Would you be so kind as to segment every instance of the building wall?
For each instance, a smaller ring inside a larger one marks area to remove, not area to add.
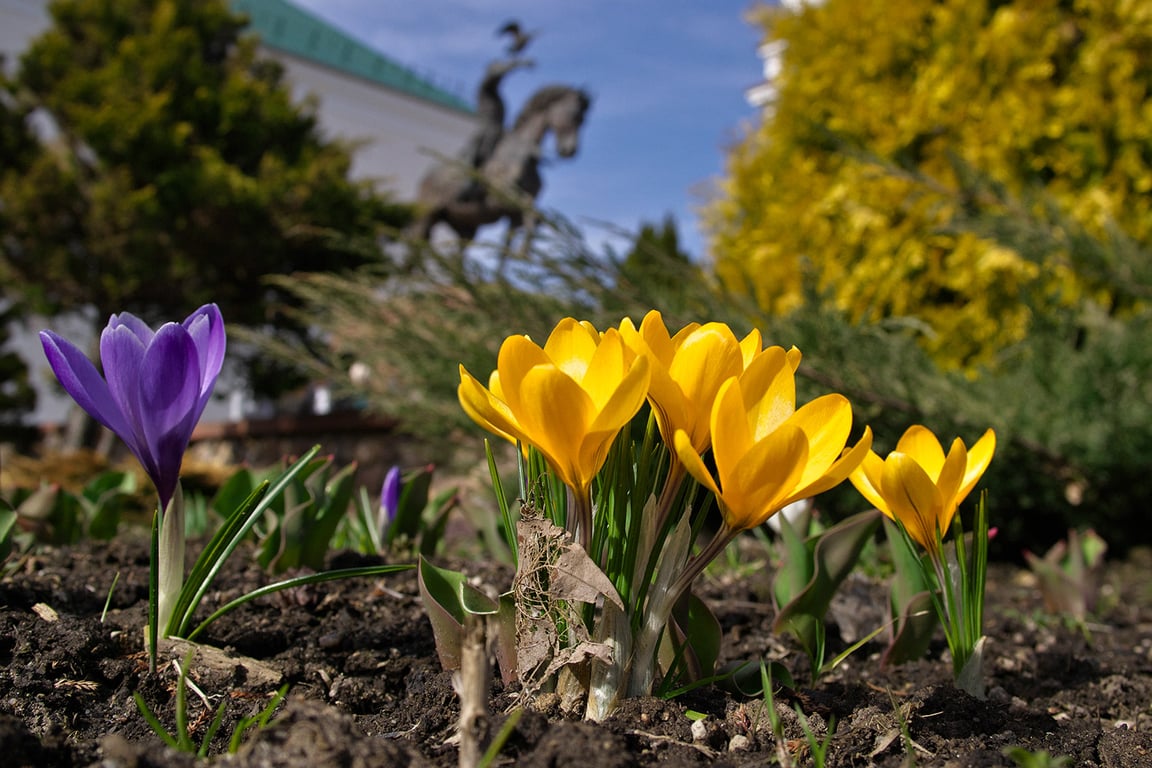
[[[318,99],[321,124],[327,137],[364,142],[355,152],[352,173],[356,178],[380,180],[388,190],[402,200],[414,200],[420,178],[439,157],[455,157],[477,127],[475,117],[412,97],[272,49],[265,54],[284,63],[297,99],[310,95]]]

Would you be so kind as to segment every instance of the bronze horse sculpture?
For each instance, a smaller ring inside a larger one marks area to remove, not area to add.
[[[442,162],[431,169],[421,181],[417,201],[418,216],[410,231],[411,236],[427,241],[435,224],[445,222],[466,245],[481,227],[506,219],[509,223],[505,251],[518,231],[523,230],[520,252],[526,254],[536,223],[532,205],[543,187],[539,169],[544,140],[549,133],[553,134],[557,154],[566,159],[578,154],[580,129],[591,103],[591,97],[583,90],[561,85],[540,88],[527,102],[509,130],[504,131],[491,154],[477,169],[470,168],[467,162]]]

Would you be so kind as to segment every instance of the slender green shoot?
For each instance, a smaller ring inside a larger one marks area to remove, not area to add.
[[[415,568],[412,564],[370,566],[328,571],[296,577],[270,584],[247,593],[229,602],[217,609],[186,635],[185,639],[193,640],[215,620],[246,603],[263,596],[284,590],[307,585],[346,578],[377,576],[408,570]]]
[[[823,739],[818,738],[815,734],[806,715],[797,703],[794,708],[797,715],[812,757],[814,768],[825,768],[829,749],[835,732],[835,717],[830,718],[827,727],[827,731]]]
[[[120,576],[120,572],[117,571],[113,579],[106,597],[100,619],[100,623],[104,623],[109,609],[112,597]]]
[[[178,672],[175,706],[175,732],[169,732],[147,705],[142,696],[137,692],[132,695],[138,710],[148,724],[161,740],[170,747],[182,752],[195,753],[200,758],[206,757],[212,740],[223,718],[226,702],[221,702],[199,746],[195,744],[189,728],[187,709],[187,689],[191,684],[188,679],[189,669],[196,650],[191,649],[186,656],[183,665],[174,660],[173,665]],[[207,698],[200,694],[207,707]]]
[[[238,750],[245,733],[253,726],[259,731],[266,726],[275,710],[285,698],[288,690],[288,684],[284,683],[271,698],[269,702],[260,712],[253,716],[241,718],[237,723],[230,738],[228,749],[229,754],[235,754]]]
[[[485,439],[485,453],[493,490],[501,517],[502,533],[511,551],[514,566],[518,561],[518,544],[516,534],[516,516],[506,496],[490,441]]]
[[[488,768],[497,757],[523,715],[523,709],[516,707],[508,716],[482,756],[476,768]]]

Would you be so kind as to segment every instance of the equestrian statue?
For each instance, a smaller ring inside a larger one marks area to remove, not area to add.
[[[552,133],[557,154],[565,159],[577,155],[580,130],[592,100],[584,90],[561,85],[543,86],[531,96],[509,128],[505,128],[505,105],[499,89],[504,76],[517,69],[533,66],[533,61],[517,57],[531,38],[524,34],[508,48],[514,57],[489,63],[477,92],[477,112],[481,124],[458,160],[438,162],[421,180],[416,205],[418,214],[409,232],[411,237],[427,242],[436,223],[446,223],[461,241],[461,251],[474,238],[481,227],[507,219],[508,227],[500,265],[518,231],[522,233],[520,256],[526,255],[537,223],[533,205],[543,186],[539,171],[545,137]],[[519,33],[519,26],[510,21],[498,34]]]

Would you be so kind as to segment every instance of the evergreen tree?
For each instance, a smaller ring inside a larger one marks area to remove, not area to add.
[[[698,287],[704,275],[692,256],[681,248],[676,218],[668,213],[659,226],[649,222],[643,222],[630,250],[618,263],[617,290],[605,299],[622,308],[631,302],[646,306],[658,308],[667,313],[686,316],[699,307]]]

